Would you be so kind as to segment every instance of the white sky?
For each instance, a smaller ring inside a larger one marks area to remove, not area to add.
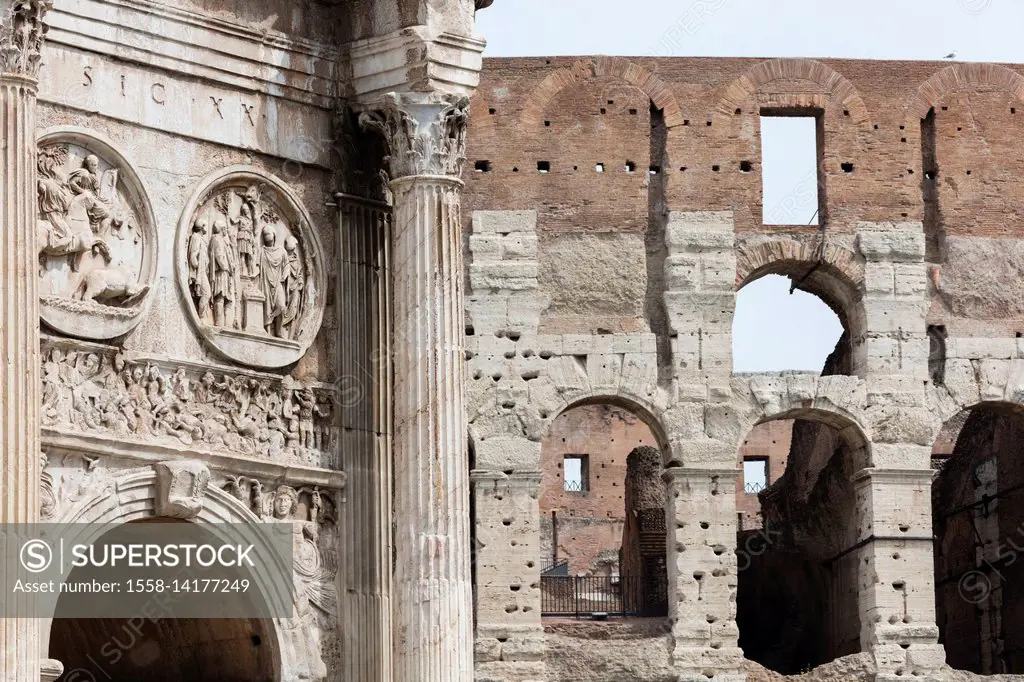
[[[488,41],[487,56],[551,56],[576,55],[794,57],[939,60],[955,50],[959,61],[1024,62],[1024,44],[1019,35],[1024,22],[1024,0],[860,0],[854,3],[829,0],[520,0],[496,0],[491,7],[478,13],[478,30]],[[734,333],[734,371],[820,370],[842,332],[835,314],[814,297],[799,291],[790,297],[788,279],[767,276],[745,287],[738,295]],[[773,224],[792,213],[792,223],[809,223],[817,202],[793,198],[804,196],[809,177],[813,184],[813,139],[803,146],[796,130],[782,131],[774,145],[765,142],[763,165],[773,170],[765,178],[765,211]]]

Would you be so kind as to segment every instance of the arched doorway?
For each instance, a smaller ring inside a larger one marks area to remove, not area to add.
[[[1024,672],[1024,520],[1024,413],[1020,406],[1001,403],[982,403],[957,414],[946,423],[933,448],[932,516],[935,546],[936,619],[949,666],[979,674],[1018,674]]]
[[[75,682],[95,680],[150,682],[178,682],[182,680],[215,680],[219,682],[270,682],[275,681],[273,639],[266,622],[258,620],[226,619],[61,619],[53,620],[50,633],[49,656],[62,662],[66,671],[60,679]]]
[[[210,618],[175,617],[176,601],[200,598],[190,594],[174,594],[167,590],[131,598],[132,605],[122,604],[135,615],[122,618],[95,618],[82,616],[103,611],[102,601],[111,602],[111,596],[92,593],[61,593],[49,630],[49,657],[61,661],[65,671],[60,679],[75,682],[90,680],[161,682],[184,680],[215,680],[219,682],[275,682],[279,658],[272,622],[263,618],[219,618],[215,615],[236,612],[239,607],[254,613],[266,608],[258,594],[211,594],[200,597],[209,606]],[[152,532],[138,527],[167,523],[180,525],[189,524],[188,535],[203,542],[213,539],[213,534],[198,525],[177,519],[153,517],[115,526],[94,541],[97,545],[130,542]],[[67,577],[66,584],[73,585],[110,577],[110,570],[76,566]],[[179,568],[147,570],[147,577],[168,581],[186,573]],[[249,570],[242,570],[237,576],[255,583]]]
[[[82,643],[120,633],[118,642],[129,641],[133,632],[140,666],[153,646],[138,647],[156,636],[163,652],[189,648],[181,642],[198,642],[200,647],[211,647],[209,655],[193,656],[196,665],[203,664],[202,675],[185,675],[173,679],[251,679],[290,682],[297,680],[321,681],[334,675],[341,655],[337,624],[336,571],[336,537],[333,530],[334,502],[324,494],[319,499],[332,513],[314,514],[318,502],[314,491],[281,485],[274,493],[264,493],[263,502],[274,507],[261,518],[233,492],[230,479],[221,486],[200,487],[190,499],[175,498],[173,508],[186,509],[191,520],[185,524],[226,541],[239,540],[239,533],[259,544],[274,531],[260,524],[275,524],[276,530],[288,529],[293,551],[291,566],[283,553],[271,550],[271,559],[257,562],[250,569],[259,588],[256,613],[266,617],[228,622],[226,618],[203,619],[198,623],[168,621],[150,631],[139,627],[138,621],[117,619],[107,623],[95,622],[93,618],[66,618],[59,610],[52,621],[42,621],[43,640],[50,643],[52,657],[63,663],[67,681],[76,667],[61,659],[60,654],[75,661]],[[169,465],[161,462],[152,469],[130,469],[102,478],[93,495],[75,499],[74,503],[58,510],[53,520],[70,524],[75,538],[65,537],[66,542],[89,544],[119,529],[140,527],[140,523],[166,520],[155,516],[155,510],[167,508],[169,487],[161,485],[159,471]],[[175,465],[183,464],[202,478],[202,463],[174,461]],[[85,668],[76,682],[91,681],[94,673]],[[99,650],[87,651],[94,660],[102,664]],[[131,679],[151,679],[133,670]],[[119,679],[99,674],[96,681]],[[246,638],[254,651],[243,650]],[[237,657],[234,662],[220,659],[229,655]],[[315,530],[311,525],[317,517],[321,522]],[[150,612],[140,610],[144,619]],[[323,545],[310,538],[316,535]]]
[[[858,432],[824,414],[792,414],[760,424],[751,431],[740,450],[741,484],[737,486],[739,525],[737,541],[737,619],[739,642],[745,657],[781,674],[798,674],[839,657],[860,651],[860,626],[857,581],[857,509],[853,475],[866,465],[865,442]],[[764,467],[749,467],[749,463],[763,463]]]

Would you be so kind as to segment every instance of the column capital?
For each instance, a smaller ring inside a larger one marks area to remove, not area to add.
[[[37,80],[41,58],[41,51],[45,35],[48,29],[44,21],[45,14],[53,6],[53,0],[0,0],[0,77],[13,76]]]
[[[432,93],[389,93],[374,102],[364,105],[359,117],[360,125],[365,129],[375,131],[383,136],[389,150],[387,160],[392,180],[415,176],[449,176],[456,179],[460,176],[465,158],[465,148],[469,114],[469,98],[464,95]]]

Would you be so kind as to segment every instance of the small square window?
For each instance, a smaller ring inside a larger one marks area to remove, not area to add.
[[[747,494],[757,494],[767,487],[767,478],[768,474],[767,467],[768,463],[767,459],[759,458],[751,458],[743,460],[743,474],[744,492]]]
[[[584,493],[589,491],[589,457],[585,455],[572,454],[574,455],[564,455],[563,465],[564,491]]]

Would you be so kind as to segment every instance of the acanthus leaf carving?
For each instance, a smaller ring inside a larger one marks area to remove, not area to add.
[[[0,15],[0,74],[12,74],[37,79],[40,65],[42,45],[48,28],[44,21],[45,14],[53,7],[53,0],[5,0],[6,7]]]
[[[469,98],[463,95],[442,95],[434,93],[427,95],[390,93],[360,114],[360,125],[365,129],[375,131],[383,136],[389,148],[388,163],[392,179],[421,175],[460,177],[465,159],[465,148],[470,105]]]

